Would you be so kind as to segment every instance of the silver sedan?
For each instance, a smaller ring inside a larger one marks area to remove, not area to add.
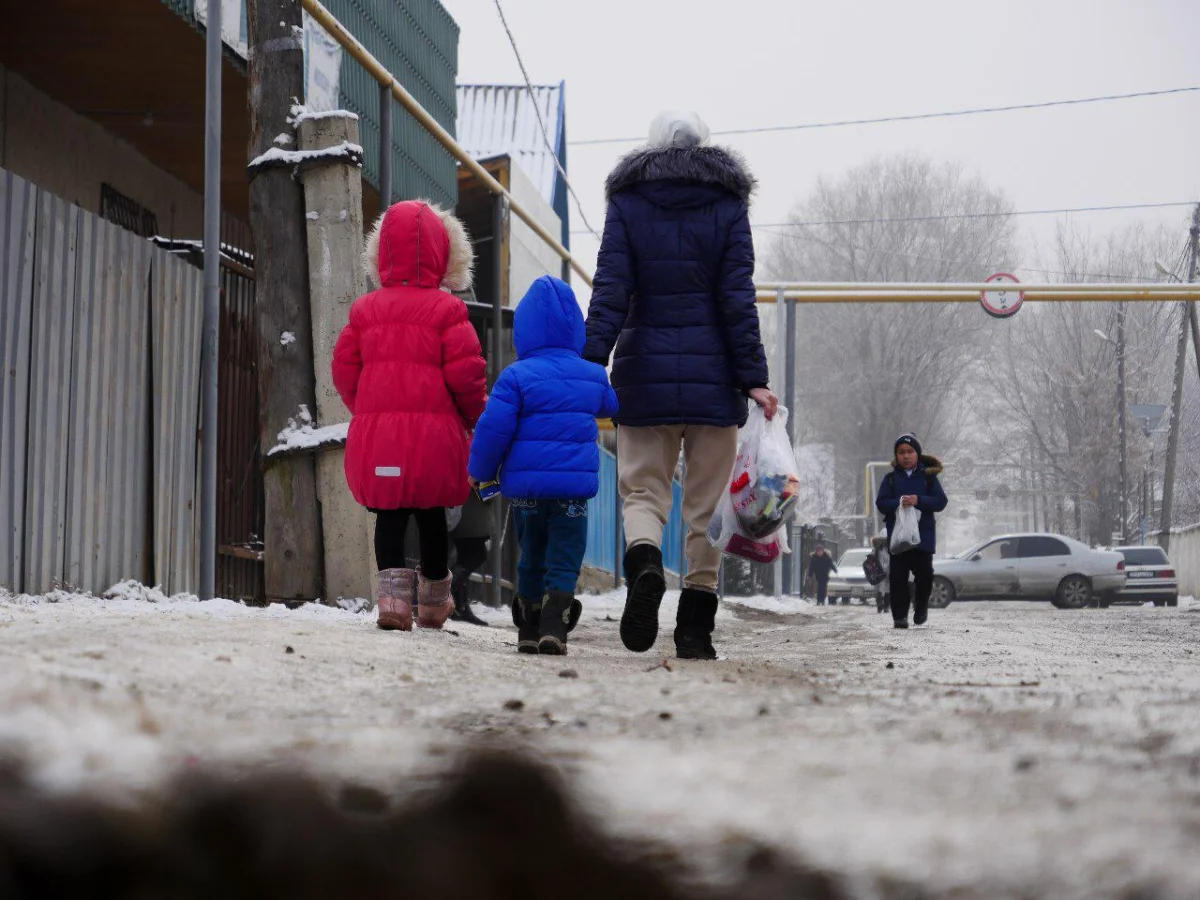
[[[1119,552],[1093,549],[1078,541],[1061,535],[1032,533],[1000,536],[980,543],[952,558],[934,560],[935,575],[930,606],[941,609],[956,599],[1044,599],[1061,609],[1079,609],[1090,605],[1094,596],[1101,606],[1108,606],[1115,594],[1125,587],[1125,559]]]

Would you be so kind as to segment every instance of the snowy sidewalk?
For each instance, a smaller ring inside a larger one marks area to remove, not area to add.
[[[1200,642],[1200,604],[1188,600],[1177,610],[1134,608],[1064,612],[1039,604],[957,604],[933,615],[932,628],[899,633],[870,607],[813,607],[800,601],[723,604],[717,625],[718,663],[679,662],[670,657],[675,594],[664,603],[659,643],[651,654],[630,655],[618,643],[619,596],[584,597],[585,611],[566,658],[520,656],[507,612],[486,611],[493,628],[448,623],[448,632],[378,632],[370,615],[323,607],[252,609],[231,602],[164,598],[127,586],[122,598],[0,596],[0,750],[32,760],[39,779],[117,794],[152,785],[179,766],[269,763],[406,791],[441,769],[456,752],[478,738],[524,745],[561,766],[612,831],[667,839],[711,869],[747,840],[764,842],[846,875],[870,898],[886,883],[911,882],[939,896],[1119,897],[1138,887],[1164,898],[1200,897]]]

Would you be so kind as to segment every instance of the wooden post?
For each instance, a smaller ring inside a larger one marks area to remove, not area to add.
[[[314,416],[316,411],[303,192],[292,165],[250,166],[250,220],[255,246],[258,385],[260,404],[260,440],[264,454],[277,443],[277,434],[306,409]],[[313,600],[323,595],[323,554],[314,457],[298,454],[267,461],[264,476],[265,516],[265,595],[270,601]],[[290,0],[250,0],[248,4],[250,159],[257,160],[271,149],[294,150],[296,146],[276,143],[277,135],[293,135],[291,108],[304,93],[301,5]]]

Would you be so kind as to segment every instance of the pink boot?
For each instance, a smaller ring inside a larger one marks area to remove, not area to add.
[[[377,604],[378,610],[377,627],[387,630],[411,631],[413,626],[413,613],[412,604],[416,587],[417,574],[413,569],[392,568],[383,570],[378,573]]]
[[[448,574],[441,580],[428,580],[418,569],[417,606],[417,625],[423,628],[440,629],[455,608],[452,592],[452,575]]]

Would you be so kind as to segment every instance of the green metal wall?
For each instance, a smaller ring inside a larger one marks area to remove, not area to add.
[[[458,26],[438,0],[325,0],[326,6],[450,134],[455,133]],[[392,110],[393,194],[397,199],[422,198],[453,206],[457,199],[456,166],[453,158],[396,103]],[[379,86],[354,60],[344,55],[340,73],[342,105],[360,116],[360,138],[364,148],[364,180],[378,187],[379,159]]]
[[[456,121],[456,82],[459,27],[438,0],[323,0],[328,10],[379,60],[443,127],[453,134]],[[453,206],[457,199],[456,165],[452,157],[397,104],[392,110],[392,163],[393,195],[399,199],[422,198]],[[340,74],[341,106],[360,115],[360,139],[364,148],[364,180],[378,187],[380,130],[378,84],[355,60],[344,54]],[[161,0],[190,23],[194,23],[194,0]]]

